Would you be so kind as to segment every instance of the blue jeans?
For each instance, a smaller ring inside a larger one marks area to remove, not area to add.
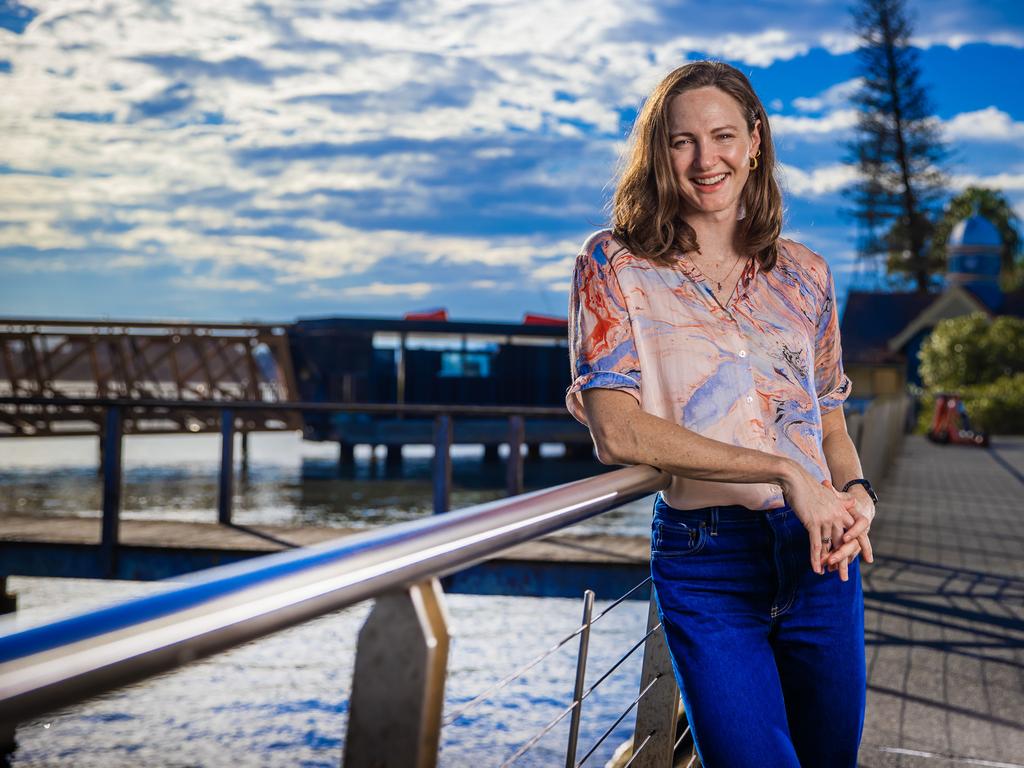
[[[819,576],[810,568],[809,536],[790,507],[755,512],[739,505],[683,511],[669,506],[658,493],[654,507],[651,568],[658,606],[678,684],[704,768],[854,768],[863,726],[866,689],[862,592],[858,558],[850,565],[848,582],[842,582],[837,571]]]

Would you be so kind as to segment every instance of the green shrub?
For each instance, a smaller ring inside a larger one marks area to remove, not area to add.
[[[990,383],[966,388],[961,393],[969,416],[974,427],[992,434],[1024,434],[1024,373],[1017,373],[1011,376],[1003,376]]]
[[[991,320],[983,312],[941,321],[922,345],[919,353],[920,373],[926,390],[920,398],[921,409],[916,430],[924,433],[929,428],[934,412],[935,395],[944,392],[957,393],[962,399],[974,428],[994,434],[1024,434],[1024,319],[1006,316]]]
[[[1024,319],[1004,316],[991,320],[983,312],[941,321],[922,345],[919,354],[919,371],[926,388],[933,391],[956,391],[968,386],[991,383],[999,379],[1024,371]]]

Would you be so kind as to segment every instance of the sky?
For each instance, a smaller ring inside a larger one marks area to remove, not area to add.
[[[855,176],[845,159],[856,117],[849,100],[859,77],[847,0],[790,0],[710,2],[403,1],[359,2],[155,0],[0,2],[0,317],[285,321],[335,315],[395,317],[444,306],[452,319],[517,321],[527,312],[565,316],[574,257],[589,233],[605,226],[614,173],[639,104],[663,75],[686,60],[713,57],[744,70],[767,107],[778,150],[787,211],[784,232],[824,255],[834,271],[841,304],[847,289],[880,284],[855,256],[856,229],[842,193]],[[953,193],[972,183],[1000,189],[1024,219],[1024,4],[1016,0],[909,0],[922,74],[953,155],[948,165]]]

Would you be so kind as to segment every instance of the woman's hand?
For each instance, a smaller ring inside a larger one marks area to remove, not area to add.
[[[820,575],[824,573],[823,565],[832,546],[837,546],[845,530],[852,530],[856,522],[850,511],[857,501],[849,494],[841,494],[835,491],[827,480],[820,484],[803,468],[795,464],[795,469],[789,478],[784,479],[782,485],[784,498],[808,531],[810,542],[810,561],[813,570]]]
[[[843,533],[840,538],[835,538],[833,542],[842,541],[842,545],[827,555],[827,561],[829,572],[839,569],[841,581],[848,580],[848,566],[858,554],[863,554],[864,560],[869,563],[873,563],[873,551],[868,535],[875,513],[874,503],[867,493],[858,490],[855,494],[836,492],[842,497],[846,497],[854,502],[851,512],[855,520],[855,524]]]

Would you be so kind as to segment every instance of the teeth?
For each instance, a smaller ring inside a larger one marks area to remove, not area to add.
[[[719,182],[725,178],[726,174],[723,173],[717,176],[706,179],[693,179],[697,184],[704,185],[711,185],[715,184]]]

